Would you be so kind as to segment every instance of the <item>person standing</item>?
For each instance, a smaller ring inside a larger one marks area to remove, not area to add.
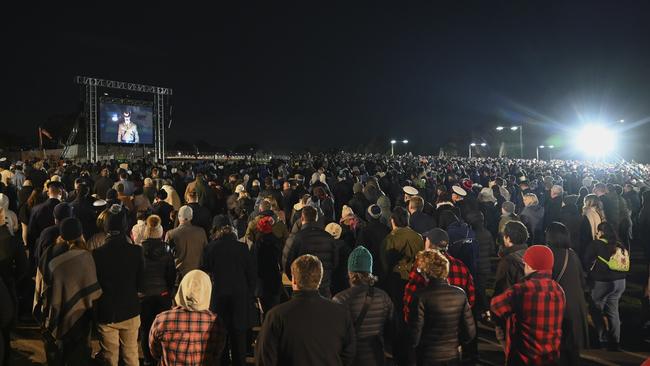
[[[375,204],[371,204],[366,211],[366,218],[367,224],[362,229],[358,241],[368,249],[374,259],[379,259],[383,250],[382,244],[386,236],[390,233],[390,229],[385,224],[380,221],[381,217],[381,208]],[[378,287],[384,288],[383,284],[385,280],[386,272],[382,264],[381,260],[376,260],[373,264],[373,274],[378,276]]]
[[[393,304],[389,296],[382,290],[374,287],[376,277],[372,275],[373,258],[370,252],[363,246],[358,246],[350,253],[347,263],[348,274],[351,287],[335,295],[333,301],[346,307],[354,320],[354,324],[357,343],[357,350],[354,365],[358,366],[385,365],[385,344],[390,344],[393,330],[393,317],[394,313]]]
[[[34,257],[34,251],[37,240],[43,230],[55,223],[53,213],[55,206],[61,203],[62,198],[63,186],[59,181],[50,181],[47,185],[47,193],[48,199],[44,202],[32,208],[30,215],[29,223],[27,231],[27,246],[33,263],[37,263],[37,258]]]
[[[597,239],[598,227],[605,219],[602,201],[594,194],[589,194],[584,198],[584,202],[582,210],[582,218],[580,226],[580,232],[579,243],[577,253],[582,259],[586,249],[593,241]]]
[[[212,280],[210,310],[214,313],[219,315],[227,330],[227,344],[230,352],[223,352],[222,361],[226,364],[230,363],[228,355],[232,356],[232,365],[241,366],[245,365],[246,347],[246,332],[248,328],[248,310],[255,286],[255,279],[256,275],[254,262],[246,244],[239,242],[235,233],[226,216],[217,215],[213,223],[213,239],[204,249],[201,269],[207,273]],[[276,260],[275,273],[280,274],[279,268]]]
[[[506,320],[506,365],[555,365],[559,359],[563,317],[566,303],[564,291],[560,285],[552,279],[552,272],[554,261],[553,253],[550,248],[540,245],[534,245],[527,249],[523,257],[525,265],[524,271],[526,276],[523,282],[515,284],[504,292],[492,298],[491,305],[492,313],[497,317]]]
[[[496,295],[500,294],[522,280],[524,276],[524,269],[523,256],[527,247],[528,232],[525,226],[521,222],[513,221],[506,224],[503,234],[503,246],[500,251],[499,256],[500,258],[497,266],[495,278],[494,293]]]
[[[352,365],[355,357],[356,342],[354,325],[349,312],[346,308],[323,297],[319,293],[320,283],[323,277],[323,265],[317,256],[306,254],[295,259],[291,265],[293,296],[288,302],[276,306],[267,313],[262,326],[255,351],[256,366],[297,365],[324,366]]]
[[[429,250],[418,253],[416,260],[417,269],[426,279],[427,285],[422,289],[414,293],[409,309],[408,330],[408,342],[411,348],[415,350],[415,357],[417,366],[442,365],[460,365],[459,345],[468,345],[476,336],[476,327],[471,309],[464,291],[458,287],[448,284],[447,279],[449,268],[449,262],[443,254],[436,250]]]
[[[626,286],[626,272],[612,270],[607,263],[619,248],[624,249],[613,226],[606,221],[597,226],[596,239],[585,249],[583,264],[592,288],[591,295],[593,302],[592,317],[598,336],[600,346],[607,346],[609,350],[616,351],[620,350],[620,328],[621,324],[619,312],[619,303]],[[607,324],[603,321],[607,318]]]
[[[108,234],[103,245],[92,252],[97,271],[97,277],[104,292],[97,303],[97,316],[100,345],[105,361],[112,366],[117,366],[121,357],[126,366],[139,366],[137,337],[140,324],[140,306],[138,292],[142,288],[143,254],[141,246],[131,244],[127,239],[125,227],[125,212],[120,205],[113,205],[109,210],[109,214],[105,222]]]
[[[205,230],[198,226],[194,226],[191,221],[193,217],[193,211],[191,207],[187,206],[182,206],[178,212],[179,227],[173,229],[168,232],[165,240],[169,245],[173,253],[177,271],[177,285],[184,275],[190,271],[200,267],[203,250],[207,242],[207,238]]]
[[[218,315],[209,310],[211,294],[211,284],[209,276],[200,270],[191,270],[182,279],[175,297],[176,306],[172,309],[157,315],[151,327],[148,339],[151,352],[154,359],[159,360],[161,366],[199,366],[218,365],[220,357],[226,337],[226,330]]]

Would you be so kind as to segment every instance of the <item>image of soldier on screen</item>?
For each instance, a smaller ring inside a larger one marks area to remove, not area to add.
[[[122,112],[123,122],[119,124],[117,135],[117,143],[123,143],[134,144],[139,143],[139,139],[138,128],[136,124],[131,121],[131,113],[128,109],[127,111]]]

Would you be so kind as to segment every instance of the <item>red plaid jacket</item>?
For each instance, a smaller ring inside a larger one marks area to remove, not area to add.
[[[451,285],[457,286],[464,290],[467,296],[470,307],[474,307],[475,297],[475,288],[473,278],[466,265],[460,260],[453,257],[446,253],[443,253],[450,262],[448,278],[448,283]],[[410,272],[408,281],[405,287],[403,300],[404,304],[403,310],[404,314],[404,319],[408,322],[409,305],[415,292],[420,289],[426,287],[427,281],[417,270],[415,264]]]
[[[190,311],[181,307],[177,307],[159,314],[155,319],[149,332],[149,342],[152,355],[155,359],[161,359],[161,366],[176,365],[207,365],[218,364],[225,341],[226,331],[220,320],[217,319],[217,315],[209,311]]]
[[[565,306],[565,294],[560,285],[552,279],[550,271],[539,271],[530,275],[521,283],[516,284],[503,293],[492,298],[491,309],[494,315],[506,319],[506,357],[509,364],[544,365],[550,365],[555,363],[559,356],[560,342],[562,333],[561,328]]]

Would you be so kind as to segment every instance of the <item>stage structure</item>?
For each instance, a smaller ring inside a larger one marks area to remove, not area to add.
[[[126,82],[107,80],[89,77],[76,76],[75,81],[82,88],[84,107],[86,118],[86,157],[89,162],[96,162],[98,159],[98,136],[99,116],[98,112],[99,104],[98,88],[105,89],[112,89],[129,91],[146,94],[153,94],[153,117],[154,131],[153,142],[156,161],[161,162],[165,162],[165,127],[166,117],[172,117],[165,113],[165,108],[170,107],[169,97],[172,95],[172,89],[170,88],[138,84]]]

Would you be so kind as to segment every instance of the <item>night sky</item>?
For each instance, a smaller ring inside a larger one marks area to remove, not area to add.
[[[391,138],[409,138],[411,150],[434,152],[450,140],[464,146],[472,140],[495,141],[494,126],[524,123],[528,155],[534,154],[534,147],[541,143],[571,144],[567,129],[589,121],[612,121],[625,118],[629,145],[628,157],[639,155],[649,130],[643,123],[650,115],[650,4],[646,1],[567,1],[393,2],[392,6],[379,6],[377,2],[303,3],[267,2],[260,4],[242,2],[201,9],[179,1],[174,7],[106,2],[96,8],[63,8],[60,2],[44,7],[15,10],[3,18],[4,50],[3,127],[15,135],[34,136],[36,126],[55,114],[74,114],[78,111],[79,91],[72,78],[79,75],[173,87],[174,116],[168,146],[179,140],[202,140],[224,147],[253,143],[268,149],[348,147],[386,141]]]

